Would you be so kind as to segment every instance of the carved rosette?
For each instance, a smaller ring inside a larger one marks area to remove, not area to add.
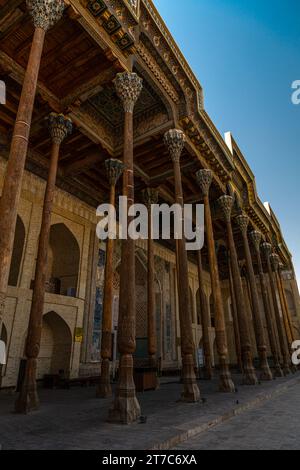
[[[71,119],[62,114],[51,113],[48,118],[48,126],[51,137],[53,143],[60,145],[67,136],[72,133],[73,128]]]
[[[123,172],[124,169],[124,165],[120,160],[116,159],[109,159],[105,161],[105,166],[108,180],[110,185],[116,185]]]
[[[276,254],[274,253],[270,255],[270,260],[273,272],[278,272],[279,268],[280,260],[279,256]]]
[[[126,72],[117,74],[117,75],[114,81],[115,88],[118,95],[122,102],[124,107],[124,111],[129,113],[133,113],[134,107],[139,97],[143,87],[143,80],[136,73]]]
[[[46,31],[58,22],[62,17],[64,10],[65,6],[63,0],[26,0],[27,8],[29,12],[33,19],[34,25],[36,28],[40,28]]]
[[[231,219],[231,217],[234,201],[233,197],[226,195],[222,196],[218,199],[218,204],[220,208],[225,221],[228,223],[230,223]]]
[[[182,152],[185,145],[186,139],[186,137],[183,131],[176,129],[172,129],[168,131],[167,131],[164,136],[164,142],[169,152],[171,158],[174,163],[176,162],[179,163]]]
[[[264,242],[261,246],[264,254],[266,257],[267,258],[271,255],[272,251],[272,245],[270,243]]]
[[[207,169],[201,169],[203,170],[199,170],[196,174],[196,178],[199,186],[202,192],[203,196],[207,196],[209,195],[209,191],[213,180],[213,174],[211,170]]]
[[[143,199],[146,205],[149,207],[158,203],[158,199],[159,195],[158,190],[153,188],[148,188],[144,190],[142,194],[143,195]]]
[[[242,234],[246,235],[247,234],[247,230],[249,225],[249,218],[246,214],[242,214],[238,216],[237,216],[235,220],[242,233]]]
[[[262,236],[261,232],[257,231],[253,231],[250,233],[250,237],[255,248],[258,252],[260,249],[261,242],[262,240]]]

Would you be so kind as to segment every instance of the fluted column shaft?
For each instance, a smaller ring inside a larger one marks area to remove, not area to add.
[[[112,346],[112,326],[113,292],[113,272],[114,268],[113,264],[115,240],[114,239],[113,234],[109,234],[106,249],[105,271],[104,288],[103,306],[102,327],[101,350],[101,372],[100,379],[96,394],[98,398],[107,398],[111,396],[112,392],[110,380],[110,365]],[[105,161],[106,170],[110,188],[110,204],[111,208],[115,208],[115,197],[116,185],[122,173],[124,167],[121,161],[113,159]]]
[[[245,215],[239,215],[236,219],[238,225],[241,231],[242,235],[245,254],[247,270],[249,278],[249,286],[251,297],[255,331],[256,341],[260,362],[261,373],[260,378],[262,380],[272,380],[273,377],[267,359],[267,348],[265,335],[262,315],[261,313],[257,288],[256,281],[248,239],[248,232],[249,218]]]
[[[207,379],[211,380],[213,376],[212,364],[211,355],[210,338],[209,325],[209,319],[208,306],[206,296],[204,290],[204,279],[202,261],[201,251],[198,249],[197,253],[198,281],[199,279],[199,290],[200,310],[202,327],[203,341],[203,345],[205,361],[205,374]]]
[[[178,260],[177,264],[178,270],[179,312],[181,340],[182,370],[183,389],[182,396],[182,400],[188,402],[196,402],[200,400],[200,392],[196,382],[194,353],[195,355],[195,347],[193,339],[191,306],[190,302],[189,287],[188,261],[186,247],[186,242],[183,231],[182,237],[177,240],[177,246],[176,255]],[[185,136],[182,131],[174,129],[167,132],[164,138],[165,144],[169,152],[173,164],[175,184],[175,202],[183,208],[184,204],[183,197],[180,162],[180,158],[185,144]],[[182,230],[184,227],[184,220],[182,216],[181,224]]]
[[[148,239],[147,243],[148,247],[147,254],[147,259],[148,263],[147,270],[147,310],[148,314],[147,318],[148,332],[148,356],[150,365],[155,366],[156,364],[157,343],[156,320],[155,284],[155,274],[154,251],[153,228],[152,205],[157,204],[158,200],[158,191],[151,188],[149,188],[144,191],[143,197],[148,209]]]
[[[292,321],[289,310],[287,299],[283,283],[281,271],[280,271],[278,276],[279,280],[280,287],[282,294],[284,304],[287,320],[289,327],[290,336],[291,342],[292,343],[297,339],[294,332],[293,327]]]
[[[117,386],[115,399],[109,415],[109,420],[118,423],[129,424],[137,420],[141,414],[140,406],[136,397],[136,392],[133,377],[133,357],[136,347],[136,307],[135,274],[135,242],[127,233],[127,238],[122,240],[122,249],[120,273],[120,295],[119,312],[118,335],[118,347],[120,355],[119,370],[119,381]],[[115,80],[115,85],[117,93],[123,103],[125,115],[124,132],[124,153],[123,196],[127,197],[128,211],[134,203],[134,177],[133,154],[133,118],[134,106],[140,95],[142,88],[142,80],[134,73],[123,72],[125,73],[118,74]],[[132,222],[132,217],[126,216],[128,225]]]
[[[233,198],[230,196],[222,196],[218,201],[226,224],[228,243],[228,247],[230,252],[230,256],[232,272],[238,315],[241,344],[243,367],[243,380],[245,384],[252,385],[257,384],[257,379],[253,365],[253,361],[249,326],[246,309],[243,288],[240,273],[238,261],[233,234],[231,219],[233,204]]]
[[[212,220],[210,205],[209,194],[213,176],[211,170],[200,170],[197,174],[197,180],[201,190],[203,197],[205,212],[205,219],[207,243],[211,278],[213,299],[215,311],[215,325],[217,352],[218,352],[220,369],[220,382],[219,387],[220,391],[230,393],[235,391],[235,387],[231,377],[228,365],[228,349],[224,310],[220,283],[214,236]]]
[[[264,251],[267,264],[267,269],[269,277],[271,289],[273,304],[274,309],[277,328],[279,339],[279,344],[283,360],[283,371],[286,376],[291,372],[290,367],[290,359],[288,349],[287,347],[285,334],[283,330],[283,325],[281,320],[278,302],[276,291],[275,272],[273,276],[273,272],[270,258],[272,251],[272,246],[267,243],[263,243],[262,247]]]
[[[14,239],[17,216],[17,210],[21,192],[24,169],[28,146],[29,136],[39,71],[45,36],[46,32],[61,16],[63,11],[64,5],[62,0],[45,0],[45,4],[42,8],[37,0],[27,1],[27,6],[32,17],[35,28],[28,62],[25,74],[12,138],[11,145],[0,202],[0,330],[1,332],[2,322],[5,306],[5,302],[8,283]]]
[[[26,364],[25,377],[15,407],[16,412],[26,414],[39,407],[39,401],[37,391],[36,382],[37,360],[40,349],[45,293],[47,277],[48,250],[51,222],[51,217],[54,197],[60,145],[68,134],[71,133],[72,127],[71,121],[63,116],[52,113],[49,117],[48,121],[52,142],[52,146],[48,176],[44,199],[43,210],[39,240],[34,283],[33,293],[27,337],[25,351],[27,361]]]
[[[238,318],[236,299],[236,298],[233,285],[233,279],[230,258],[229,261],[229,277],[230,291],[232,300],[233,312],[232,311],[233,319],[234,334],[235,340],[235,346],[238,366],[241,372],[243,371],[243,365],[241,351],[241,345],[239,329]],[[229,259],[230,257],[230,253],[228,253]]]
[[[268,332],[269,341],[274,362],[275,376],[280,377],[283,375],[280,364],[280,355],[278,350],[271,309],[269,301],[268,289],[266,283],[261,256],[260,250],[260,246],[262,238],[261,233],[257,231],[253,231],[250,235],[254,246],[258,265],[258,269],[262,296],[265,314]]]

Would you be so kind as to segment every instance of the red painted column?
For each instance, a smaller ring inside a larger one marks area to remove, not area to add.
[[[271,371],[269,367],[267,356],[267,348],[262,315],[260,307],[258,294],[255,275],[252,260],[248,238],[249,217],[244,214],[235,218],[242,234],[244,248],[246,261],[246,266],[249,278],[250,297],[252,301],[252,307],[256,340],[257,348],[259,356],[261,373],[260,376],[260,380],[268,381],[273,379]]]
[[[60,146],[63,141],[72,130],[72,124],[70,120],[63,115],[52,113],[48,118],[49,129],[52,141],[52,148],[46,189],[45,193],[41,226],[38,249],[36,266],[32,302],[25,351],[27,361],[26,364],[25,377],[15,407],[15,412],[26,414],[39,407],[39,401],[36,381],[37,361],[40,349],[45,294],[48,256],[48,250],[51,222],[51,217],[54,197]]]
[[[176,253],[177,259],[178,277],[179,311],[181,342],[182,368],[183,391],[181,397],[182,401],[194,403],[200,401],[200,392],[196,382],[195,367],[195,349],[192,330],[192,319],[189,290],[188,267],[188,263],[186,247],[186,241],[184,235],[177,241],[177,248]],[[184,203],[181,176],[180,159],[185,143],[185,135],[181,130],[173,129],[165,133],[164,141],[173,163],[175,184],[175,202],[183,208]],[[182,229],[184,226],[184,219],[180,221]]]
[[[120,275],[120,291],[119,314],[118,337],[118,347],[120,355],[119,370],[119,380],[113,405],[109,414],[109,421],[118,423],[129,424],[136,421],[140,416],[141,412],[139,403],[136,396],[136,391],[133,376],[133,357],[136,347],[136,306],[135,267],[135,241],[128,237],[122,241],[122,249]],[[128,212],[134,203],[134,177],[133,154],[133,117],[134,107],[139,97],[142,90],[142,79],[135,73],[124,72],[117,75],[115,82],[115,86],[117,93],[123,104],[125,114],[124,137],[124,151],[123,196],[127,197],[128,207]],[[130,224],[133,218],[129,217],[127,212],[127,223]]]
[[[237,254],[234,240],[231,220],[233,205],[233,197],[224,195],[218,201],[224,219],[226,223],[228,242],[228,247],[230,252],[230,256],[232,272],[238,315],[239,328],[240,332],[241,346],[243,366],[243,380],[246,385],[256,385],[258,381],[255,372],[253,365],[253,359],[252,355],[250,333],[246,309],[243,288],[240,273]]]
[[[215,319],[216,341],[220,367],[220,377],[219,388],[221,392],[230,393],[235,392],[235,388],[228,365],[229,360],[228,355],[228,347],[226,330],[224,309],[220,283],[214,236],[209,196],[210,190],[213,179],[212,171],[204,169],[197,172],[197,180],[203,196],[205,211],[205,222],[207,242],[209,258],[210,270],[213,296],[215,311]]]
[[[0,332],[2,325],[2,320],[4,312],[7,288],[12,255],[17,215],[17,210],[21,193],[22,181],[27,153],[29,136],[37,84],[46,31],[61,18],[64,10],[64,4],[63,0],[45,0],[42,2],[38,0],[31,0],[27,2],[27,7],[33,19],[35,29],[28,62],[25,74],[11,145],[0,203]]]
[[[107,398],[112,396],[112,392],[110,380],[110,364],[112,348],[112,320],[113,298],[113,261],[115,240],[112,235],[109,234],[107,242],[106,251],[105,271],[104,290],[103,308],[102,327],[101,350],[101,372],[99,384],[96,394],[98,398]],[[114,159],[110,159],[105,162],[107,175],[110,187],[110,204],[112,208],[115,208],[115,195],[116,185],[125,167],[121,161]]]

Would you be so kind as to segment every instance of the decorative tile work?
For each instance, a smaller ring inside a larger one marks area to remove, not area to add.
[[[105,261],[105,251],[99,249],[97,268],[96,279],[96,294],[95,299],[94,322],[93,337],[91,357],[92,361],[96,362],[100,361],[101,335],[102,318],[103,310],[103,293],[104,283]]]

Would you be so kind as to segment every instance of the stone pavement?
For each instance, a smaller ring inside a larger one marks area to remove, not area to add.
[[[246,412],[234,418],[187,441],[176,447],[176,451],[185,450],[300,450],[300,384],[297,384],[281,395],[272,399],[263,405]]]
[[[12,413],[15,396],[3,393],[0,394],[0,446],[4,449],[83,449],[106,450],[169,449],[181,443],[183,448],[189,445],[193,445],[194,441],[184,442],[204,430],[196,442],[195,446],[209,435],[208,429],[219,424],[237,414],[246,413],[244,417],[253,415],[247,409],[259,405],[275,396],[268,404],[262,407],[271,406],[275,400],[278,411],[277,425],[282,417],[285,421],[285,415],[280,415],[282,406],[286,402],[290,403],[289,393],[294,393],[299,396],[300,380],[300,373],[255,387],[239,386],[237,394],[222,394],[217,392],[217,380],[210,382],[199,382],[204,403],[194,404],[185,404],[177,401],[180,395],[181,386],[178,382],[170,383],[164,380],[159,391],[138,395],[142,408],[143,415],[147,416],[147,422],[143,424],[136,424],[129,426],[115,425],[106,423],[107,412],[112,400],[99,400],[95,398],[95,388],[73,388],[69,390],[40,390],[41,406],[40,410],[28,416],[16,415]],[[234,418],[225,425],[230,425],[236,419],[243,419],[242,415],[238,418]],[[241,377],[234,376],[235,383],[239,384]],[[240,431],[246,428],[247,419]],[[221,427],[217,427],[214,432],[218,432]],[[240,435],[239,429],[235,434]],[[253,419],[255,427],[255,414]],[[216,441],[216,445],[222,444]]]

